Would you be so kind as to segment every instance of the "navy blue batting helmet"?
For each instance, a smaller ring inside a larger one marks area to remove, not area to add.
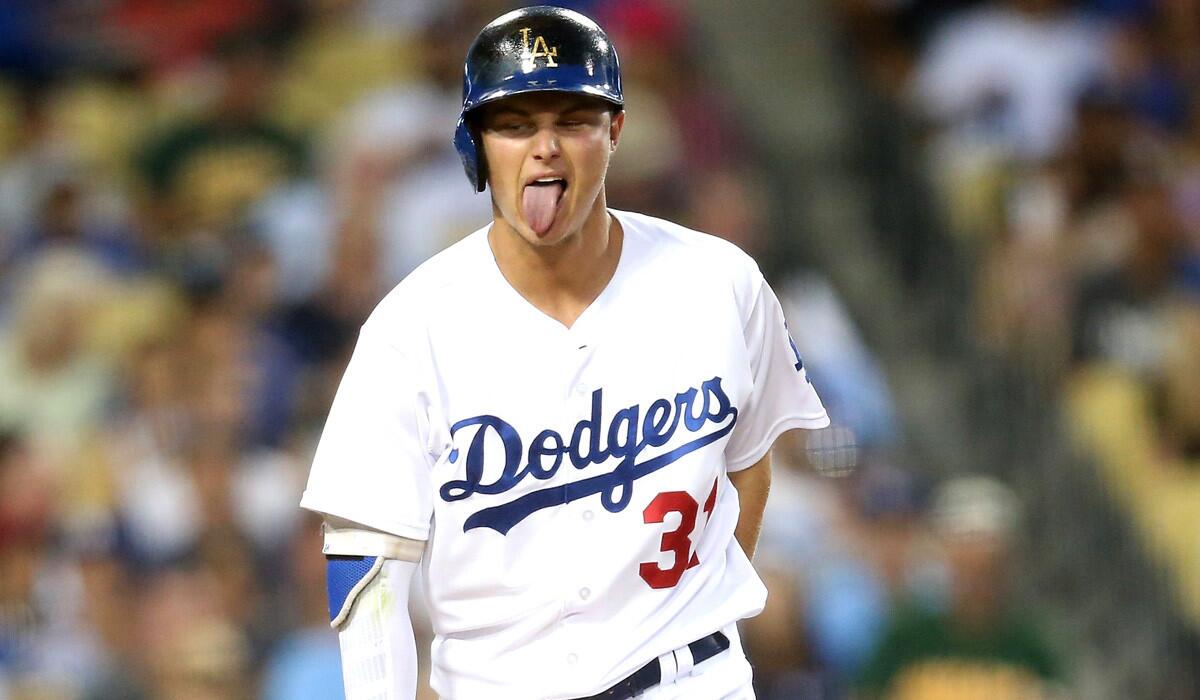
[[[547,91],[576,93],[594,96],[621,108],[624,104],[617,53],[606,34],[594,21],[577,12],[560,7],[536,6],[516,10],[500,16],[483,28],[470,47],[465,63],[462,108],[454,139],[468,178],[477,191],[482,192],[486,187],[487,171],[478,134],[470,123],[470,113],[482,105],[517,94]]]

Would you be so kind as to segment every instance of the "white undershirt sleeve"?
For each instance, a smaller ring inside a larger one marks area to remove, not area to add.
[[[418,563],[387,559],[379,572],[358,595],[348,616],[338,629],[346,700],[413,700],[416,691],[417,661],[414,634],[408,610],[409,588]]]

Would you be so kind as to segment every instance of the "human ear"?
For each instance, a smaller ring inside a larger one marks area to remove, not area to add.
[[[624,109],[612,115],[610,123],[610,151],[614,153],[617,148],[623,127],[625,116]]]

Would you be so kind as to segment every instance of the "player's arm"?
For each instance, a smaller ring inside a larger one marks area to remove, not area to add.
[[[338,632],[346,700],[411,700],[416,696],[417,660],[413,630],[408,611],[409,588],[424,548],[424,542],[369,529],[344,520],[327,517],[324,528],[324,550],[327,560],[327,580],[331,626]]]
[[[739,408],[736,425],[726,446],[727,473],[737,491],[741,510],[734,536],[749,558],[755,551],[771,481],[771,450],[780,438],[793,429],[815,429],[827,426],[830,420],[819,398],[808,379],[798,348],[792,340],[777,297],[755,268],[749,280],[755,291],[750,307],[746,312],[743,329],[746,354],[751,381],[750,392]]]
[[[764,510],[766,505],[771,482],[771,453],[769,449],[766,454],[754,464],[742,470],[728,473],[738,495],[740,512],[734,536],[749,559],[753,559],[760,533]]]

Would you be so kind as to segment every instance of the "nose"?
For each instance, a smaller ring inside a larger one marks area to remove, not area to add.
[[[532,150],[532,154],[535,160],[544,161],[548,161],[558,157],[561,153],[558,135],[553,127],[540,128],[535,135]]]

